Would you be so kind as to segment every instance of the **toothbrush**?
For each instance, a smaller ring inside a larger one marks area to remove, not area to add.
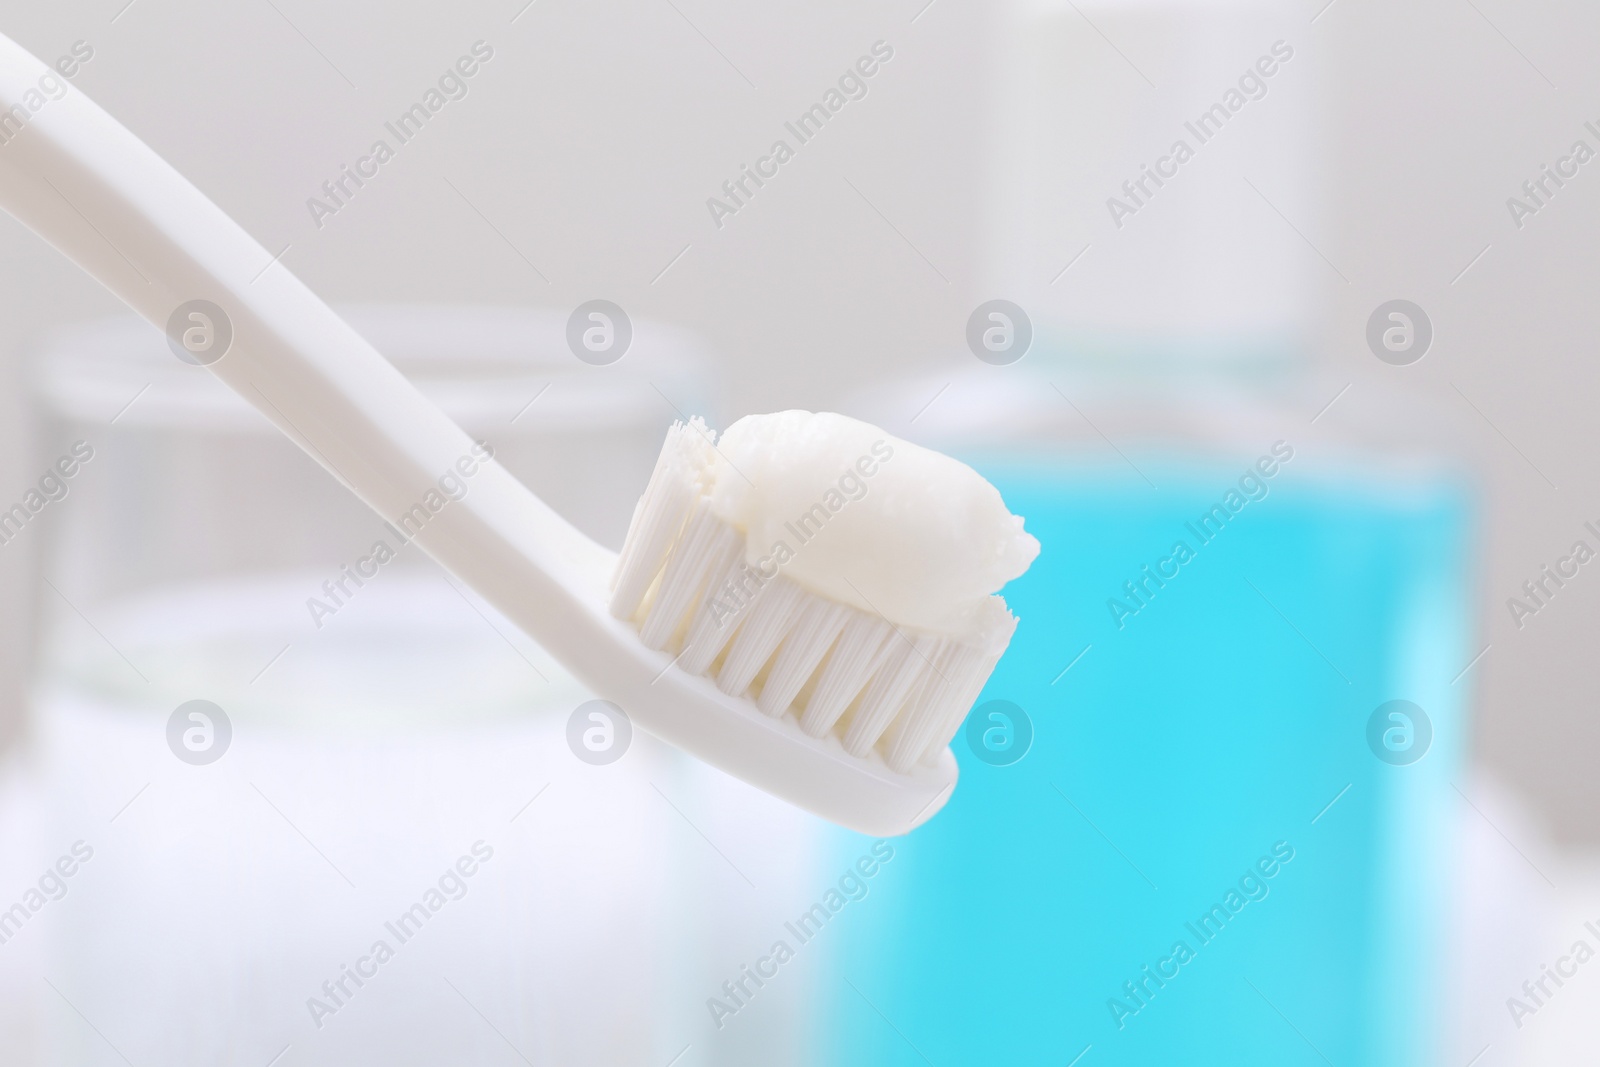
[[[425,515],[415,538],[431,556],[518,625],[596,694],[619,705],[641,729],[799,807],[855,831],[880,836],[904,834],[940,810],[957,784],[957,763],[946,746],[1003,649],[913,635],[854,607],[830,612],[830,601],[779,579],[711,651],[687,639],[698,615],[692,600],[713,576],[697,553],[714,540],[725,570],[738,533],[710,518],[689,483],[700,444],[711,447],[703,426],[675,426],[630,530],[622,559],[586,538],[499,465],[280,262],[164,160],[91,100],[14,42],[0,35],[0,205],[97,279],[251,404],[384,519],[400,524],[451,471],[467,482],[466,494]],[[801,661],[776,664],[755,697],[755,676],[780,643]],[[822,692],[826,708],[806,719]]]

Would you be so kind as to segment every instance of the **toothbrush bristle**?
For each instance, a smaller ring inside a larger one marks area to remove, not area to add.
[[[712,512],[714,438],[699,418],[673,425],[630,526],[614,577],[611,614],[636,624],[645,646],[676,653],[678,669],[712,677],[724,693],[748,697],[769,717],[794,716],[807,734],[818,739],[834,732],[850,755],[866,759],[876,752],[896,772],[909,773],[918,763],[933,764],[961,724],[1010,639],[1016,623],[999,597],[991,597],[980,630],[963,638],[912,631],[869,612],[811,593],[781,574],[764,575],[745,564],[745,536]]]

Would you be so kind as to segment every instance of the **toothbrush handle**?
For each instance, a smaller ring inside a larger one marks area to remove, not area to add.
[[[112,290],[143,317],[165,331],[176,310],[194,300],[209,301],[224,313],[210,338],[215,346],[231,326],[231,345],[207,367],[385,518],[397,524],[474,448],[470,438],[280,262],[184,177],[95,103],[14,42],[0,35],[0,205]],[[496,602],[491,557],[531,559],[535,565],[521,593],[553,598],[544,611],[520,611],[517,621],[537,639],[561,622],[553,610],[562,598],[560,575],[580,577],[579,588],[602,598],[612,556],[583,536],[497,464],[486,463],[466,480],[466,497],[449,503],[415,538],[444,564]],[[207,323],[182,318],[183,327]]]

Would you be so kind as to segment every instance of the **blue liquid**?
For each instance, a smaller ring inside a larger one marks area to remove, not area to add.
[[[1437,483],[1385,489],[1308,478],[1288,467],[1205,544],[1188,528],[1236,483],[1240,470],[1147,470],[1162,490],[1052,468],[978,464],[1044,546],[1032,570],[1004,593],[1022,625],[980,700],[1013,700],[1033,721],[1032,749],[1011,767],[976,760],[963,729],[953,743],[963,777],[947,809],[895,847],[866,900],[847,909],[824,988],[819,1062],[844,1065],[1068,1064],[1101,1065],[1418,1065],[1432,1062],[1448,822],[1463,734],[1462,699],[1471,677],[1450,684],[1469,659],[1466,583],[1469,504],[1459,488]],[[1387,764],[1368,745],[1368,720],[1379,704],[1402,697],[1423,707],[1433,724],[1430,748],[1412,765]],[[1119,630],[1106,603],[1163,558],[1180,539],[1195,553]],[[841,868],[870,843],[840,832]],[[1145,977],[1144,965],[1167,972],[1162,987]],[[1227,920],[1195,925],[1216,904]],[[1172,954],[1179,940],[1190,952],[1180,965]],[[1123,986],[1143,982],[1137,1001]]]

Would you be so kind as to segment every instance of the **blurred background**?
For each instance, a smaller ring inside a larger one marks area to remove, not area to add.
[[[204,370],[173,360],[161,337],[15,221],[0,219],[0,506],[57,495],[0,547],[0,1052],[17,1064],[619,1063],[650,1064],[1150,1063],[1539,1065],[1572,1062],[1600,1033],[1600,795],[1593,639],[1600,587],[1582,565],[1600,548],[1594,360],[1600,81],[1588,59],[1600,12],[1581,4],[1354,0],[945,0],[747,7],[704,0],[308,4],[302,0],[68,2],[0,7],[0,30],[46,61],[77,57],[72,81],[175,165],[582,530],[615,549],[670,421],[796,408],[840,410],[965,459],[995,481],[1045,551],[1007,596],[1023,625],[980,703],[1007,700],[1032,722],[1032,748],[1003,757],[958,734],[963,780],[946,812],[890,848],[866,894],[802,946],[785,929],[874,847],[639,735],[612,765],[582,763],[563,740],[584,690],[479,599],[411,548],[328,618],[306,606],[384,534],[381,522]],[[636,335],[621,361],[591,367],[566,348],[567,316],[594,298],[625,308]],[[167,722],[190,699],[223,708],[232,734],[213,764],[179,758]],[[493,852],[410,944],[385,930],[463,857]],[[473,53],[479,69],[404,145],[386,128]],[[1212,544],[1189,529],[1266,457],[1278,460]],[[797,951],[746,1004],[725,989],[781,939]],[[398,150],[355,192],[325,190],[382,138]],[[1197,551],[1165,585],[1128,592],[1181,539]],[[999,353],[976,344],[998,299],[1019,333]],[[382,938],[397,951],[360,984],[342,977]],[[833,92],[837,110],[804,142],[788,127]],[[762,184],[736,184],[782,139],[793,152]],[[1269,892],[1235,909],[1223,899],[1253,869]],[[1232,917],[1213,939],[1190,930],[1218,902]]]

